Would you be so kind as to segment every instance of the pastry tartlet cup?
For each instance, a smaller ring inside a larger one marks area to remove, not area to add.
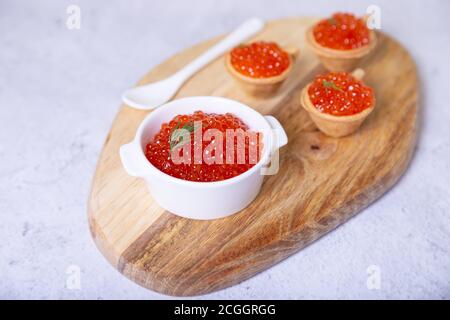
[[[341,50],[333,49],[320,45],[316,40],[313,33],[314,24],[306,31],[306,41],[308,45],[316,54],[326,69],[330,71],[349,71],[353,70],[358,66],[362,59],[371,53],[376,46],[377,40],[376,34],[373,30],[369,30],[369,43],[362,47],[356,49],[346,50]]]
[[[232,77],[239,85],[243,91],[252,96],[259,97],[268,97],[274,94],[288,77],[292,71],[294,63],[298,58],[299,53],[298,49],[282,49],[289,54],[289,65],[280,75],[264,78],[254,78],[244,75],[236,70],[233,66],[231,62],[231,53],[228,53],[225,58],[225,62],[226,68],[229,73]]]
[[[375,107],[375,101],[373,105],[357,114],[344,116],[337,116],[319,111],[313,104],[310,99],[308,91],[311,84],[309,84],[302,90],[301,97],[301,104],[306,111],[308,112],[310,117],[319,129],[326,135],[337,138],[349,135],[355,132],[374,109]],[[352,74],[356,79],[361,80],[364,75],[364,71],[360,69],[356,69]]]

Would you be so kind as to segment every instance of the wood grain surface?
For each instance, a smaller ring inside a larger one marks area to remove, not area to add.
[[[119,158],[119,146],[132,140],[138,126],[147,113],[122,106],[107,137],[97,165],[88,206],[90,229],[96,244],[112,265],[130,279],[145,287],[165,294],[182,296],[203,294],[236,284],[266,269],[299,250],[341,224],[378,198],[394,184],[406,169],[414,149],[417,132],[418,108],[418,82],[414,60],[399,43],[379,32],[377,49],[360,63],[366,72],[365,82],[375,89],[377,101],[376,108],[356,134],[339,139],[327,137],[318,130],[300,105],[301,90],[317,74],[324,71],[317,58],[306,47],[304,41],[305,29],[317,20],[309,17],[271,21],[255,39],[274,40],[284,46],[295,46],[301,50],[291,75],[283,84],[277,95],[269,99],[258,99],[245,95],[225,70],[224,59],[218,59],[189,80],[177,94],[177,98],[195,95],[222,96],[240,100],[264,114],[275,115],[283,125],[289,137],[289,144],[281,150],[279,174],[266,178],[259,196],[249,207],[231,217],[210,221],[196,221],[178,217],[160,208],[148,193],[143,181],[126,175]],[[197,56],[221,38],[216,38],[188,49],[174,56],[152,70],[138,84],[143,84],[167,77]],[[301,274],[291,274],[290,277],[308,277]]]

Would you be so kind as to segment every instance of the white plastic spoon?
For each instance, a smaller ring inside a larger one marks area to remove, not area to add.
[[[122,96],[122,101],[129,106],[137,109],[148,110],[154,109],[168,101],[173,97],[185,81],[187,80],[199,70],[221,55],[255,34],[263,28],[264,23],[261,19],[253,18],[246,21],[230,34],[217,44],[170,77],[163,80],[127,90]]]

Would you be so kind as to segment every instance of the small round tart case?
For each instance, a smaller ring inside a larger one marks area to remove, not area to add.
[[[229,73],[232,77],[239,85],[243,91],[252,96],[264,98],[265,97],[269,97],[275,94],[284,81],[288,78],[292,71],[293,66],[299,57],[299,50],[295,48],[283,48],[284,51],[288,53],[289,57],[289,65],[280,75],[264,78],[255,78],[247,76],[237,71],[233,66],[231,62],[231,52],[225,56],[225,62],[226,68]]]
[[[373,30],[369,30],[369,43],[366,45],[356,49],[346,50],[341,50],[325,47],[318,43],[315,38],[313,33],[314,25],[306,30],[306,42],[310,49],[312,49],[319,58],[325,68],[331,71],[345,71],[349,72],[357,68],[363,58],[370,54],[376,46],[377,42],[376,34]]]
[[[338,116],[319,111],[313,104],[310,99],[308,91],[311,84],[309,84],[302,90],[301,97],[301,104],[308,113],[313,121],[322,132],[331,137],[341,137],[349,135],[355,132],[374,109],[375,108],[375,104],[354,115]],[[352,74],[355,79],[362,80],[365,74],[364,70],[360,69],[356,69]]]

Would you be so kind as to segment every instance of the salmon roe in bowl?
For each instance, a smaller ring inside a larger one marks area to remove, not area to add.
[[[321,112],[337,116],[347,116],[357,114],[373,106],[375,102],[375,98],[373,89],[365,85],[362,81],[358,80],[348,73],[344,72],[331,72],[327,74],[317,76],[308,88],[308,93],[310,100],[316,109]]]
[[[370,31],[367,27],[364,19],[355,17],[353,14],[345,13],[335,13],[331,18],[325,19],[316,24],[313,29],[313,34],[317,43],[324,47],[339,50],[351,50],[363,47],[369,44],[370,40]]]
[[[245,76],[253,78],[268,78],[281,75],[285,71],[287,70],[291,62],[289,54],[278,46],[275,42],[269,42],[259,41],[246,45],[242,45],[235,48],[230,52],[231,64],[236,71]]]
[[[262,150],[262,133],[251,131],[242,120],[230,113],[223,114],[207,113],[196,111],[192,114],[177,115],[169,123],[163,123],[159,131],[146,146],[145,155],[152,165],[161,171],[171,176],[188,181],[207,182],[226,180],[242,174],[251,168],[259,161]],[[189,161],[181,163],[173,159],[174,155],[187,156]],[[189,137],[180,135],[178,129],[184,129]],[[228,137],[229,129],[234,135],[229,145]],[[208,131],[217,133],[213,136],[208,136]],[[219,131],[221,137],[216,136]],[[196,158],[196,154],[201,156]]]

